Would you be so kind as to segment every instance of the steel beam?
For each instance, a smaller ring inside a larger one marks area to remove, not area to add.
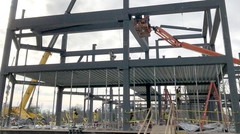
[[[100,55],[107,54],[108,56],[109,52],[109,51],[113,51],[115,55],[116,54],[123,54],[124,50],[123,48],[116,48],[112,49],[104,49],[92,51],[93,50],[78,51],[73,51],[67,52],[61,55],[64,56],[68,57],[71,56],[75,56],[90,55],[94,54],[96,55]],[[143,52],[142,48],[140,47],[137,47],[133,48],[129,48],[129,51],[133,53],[142,52]]]
[[[187,35],[180,35],[172,36],[176,39],[190,39],[199,38],[203,38],[202,34],[191,34]],[[159,41],[164,39],[161,38],[158,39]]]
[[[145,15],[160,15],[165,14],[182,13],[191,12],[204,11],[208,9],[215,8],[219,7],[219,3],[218,0],[208,0],[210,1],[205,1],[187,2],[171,4],[160,5],[152,6],[139,7],[131,8],[129,10],[129,14],[134,16],[137,15],[141,14]]]
[[[217,8],[216,10],[214,22],[210,35],[210,45],[213,44],[215,44],[215,42],[217,35],[220,23],[220,12],[219,14],[220,11],[219,10],[221,9]]]
[[[123,68],[123,62],[121,61],[107,61],[103,62],[89,62],[81,63],[83,62],[77,63],[71,63],[59,64],[39,65],[19,66],[11,66],[7,67],[5,72],[6,74],[11,73],[24,73],[37,72],[52,71],[71,70],[76,70],[97,69],[107,69],[105,68],[112,69]],[[222,64],[226,63],[226,57],[224,56],[218,56],[216,57],[210,56],[206,57],[198,57],[184,58],[158,59],[138,60],[129,60],[129,67],[149,67],[160,66],[164,67],[169,66],[183,66],[204,65],[209,65]]]
[[[82,13],[68,14],[51,16],[41,17],[32,18],[18,19],[14,20],[12,24],[10,25],[9,29],[11,30],[30,29],[34,30],[35,29],[42,29],[43,31],[49,29],[56,29],[68,27],[78,26],[82,26],[90,24],[101,24],[113,22],[121,22],[124,20],[129,20],[129,18],[127,14],[123,14],[122,9],[121,9],[116,10],[100,11],[94,12]],[[101,27],[101,25],[98,26]]]
[[[201,32],[202,30],[203,29],[196,28],[182,27],[178,26],[166,25],[160,25],[160,27],[165,28],[173,29],[182,30],[193,31],[197,32]]]
[[[37,46],[33,45],[25,44],[21,44],[20,47],[22,49],[36,50],[41,51],[45,51],[43,52],[47,51],[48,52],[60,53],[64,52],[60,49],[46,47],[42,47],[38,45]]]

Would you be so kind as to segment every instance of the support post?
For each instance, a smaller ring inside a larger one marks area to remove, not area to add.
[[[240,126],[239,121],[240,123],[240,118],[239,109],[240,111],[239,104],[239,100],[236,83],[234,68],[232,53],[232,51],[230,37],[228,24],[227,15],[226,9],[225,0],[221,0],[219,1],[220,5],[220,16],[222,23],[222,30],[224,43],[225,51],[226,56],[228,60],[227,61],[227,70],[229,82],[230,92],[230,96],[232,101],[231,101],[232,106],[232,110],[234,122],[235,127],[236,131],[236,133],[240,133]]]
[[[64,88],[62,87],[58,87],[57,97],[56,108],[56,126],[60,126],[61,124],[61,116],[62,104],[63,92]]]
[[[110,99],[109,106],[110,118],[110,122],[113,122],[113,111],[112,113],[113,107],[113,90],[111,86],[110,89]]]
[[[5,70],[7,67],[9,63],[10,53],[11,49],[12,41],[14,34],[14,32],[10,30],[10,27],[12,22],[15,18],[17,9],[18,1],[19,0],[12,0],[10,12],[9,17],[8,23],[8,27],[6,33],[5,42],[3,52],[2,62],[0,74],[0,99],[1,97],[0,102],[0,111],[2,111],[2,107],[4,96],[5,87],[6,81],[6,75],[4,75],[5,71]]]
[[[129,61],[129,25],[130,21],[128,20],[124,20],[123,23],[123,95],[124,93],[123,100],[123,111],[130,111],[130,78]],[[125,120],[130,118],[130,116],[129,114],[124,112],[123,117],[123,130],[129,130],[131,125],[126,122],[127,121]],[[129,0],[124,0],[123,3],[124,11],[127,15],[128,14],[129,4]]]
[[[162,105],[161,100],[162,102],[161,98],[162,98],[161,90],[161,86],[158,86],[158,114],[159,116],[157,117],[161,117],[162,111],[161,112]],[[158,118],[157,120],[159,124],[157,125],[161,125],[160,122],[162,121],[158,120],[161,118]]]
[[[146,85],[146,91],[147,105],[148,110],[151,106],[151,91],[150,93],[151,89],[151,85]],[[150,112],[148,119],[149,118],[150,118],[152,113]]]

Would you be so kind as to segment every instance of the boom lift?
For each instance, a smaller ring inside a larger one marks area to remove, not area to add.
[[[180,47],[197,52],[210,56],[222,56],[224,55],[213,51],[196,46],[185,42],[180,42],[167,32],[160,27],[156,26],[155,27],[150,27],[150,25],[143,24],[141,23],[136,23],[139,21],[144,21],[144,19],[138,19],[140,20],[135,19],[135,27],[136,31],[138,34],[140,38],[147,37],[149,37],[151,30],[151,28],[155,31],[155,33],[170,44],[174,47]],[[216,96],[217,100],[220,102],[218,93],[217,92],[215,84],[212,82],[211,82],[208,95],[207,98],[207,103],[204,109],[204,112],[202,118],[201,125],[201,129],[203,129],[204,121],[206,117],[206,111],[209,99],[209,97],[211,93],[211,88],[214,87],[214,89]],[[235,58],[233,58],[233,62],[236,64],[240,65],[240,60]],[[228,129],[228,127],[226,123],[227,121],[225,113],[223,116],[223,119],[225,123],[226,129]],[[144,30],[147,28],[149,30]]]
[[[153,29],[155,33],[170,44],[174,47],[180,47],[197,52],[210,56],[222,56],[224,55],[213,51],[196,46],[185,42],[180,42],[167,32],[163,29],[161,27],[155,26],[150,26],[149,22],[146,22],[146,19],[147,18],[142,18],[140,19],[134,19],[135,28],[140,38],[147,37],[151,36],[150,35],[151,29]],[[233,58],[233,62],[236,64],[240,65],[240,60],[236,58]],[[145,22],[145,23],[137,23],[139,22]]]

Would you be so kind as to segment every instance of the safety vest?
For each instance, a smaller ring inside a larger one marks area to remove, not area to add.
[[[177,94],[177,98],[180,98],[181,97],[181,93],[179,91]]]
[[[94,112],[94,121],[98,121],[98,113],[96,112]]]
[[[164,119],[168,119],[168,114],[166,113],[164,113]]]
[[[76,113],[78,112],[74,110],[73,113],[73,119],[79,118],[78,117],[78,115]]]

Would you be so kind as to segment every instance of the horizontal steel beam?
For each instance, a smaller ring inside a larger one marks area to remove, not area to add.
[[[68,14],[51,16],[41,17],[29,18],[19,19],[13,20],[9,28],[12,30],[31,29],[31,30],[40,29],[44,29],[46,30],[63,28],[68,27],[80,26],[84,26],[90,24],[101,24],[113,22],[121,22],[124,20],[129,20],[129,16],[127,14],[123,14],[123,9],[118,9],[120,10],[114,10],[102,11],[94,12],[82,13]],[[98,26],[101,27],[101,25]]]
[[[134,15],[157,15],[166,14],[181,13],[190,12],[205,11],[205,10],[219,7],[219,3],[218,0],[208,0],[210,1],[205,1],[187,2],[180,3],[168,4],[163,5],[149,6],[142,7],[130,8],[129,10],[129,14]]]
[[[178,26],[166,25],[160,25],[160,27],[164,28],[175,29],[180,30],[184,30],[193,31],[200,32],[203,30],[199,28],[195,28],[183,27]]]
[[[18,66],[11,66],[7,67],[5,72],[6,74],[11,73],[18,73],[39,72],[49,72],[53,71],[53,72],[57,71],[66,70],[81,70],[102,69],[107,69],[105,68],[112,69],[119,69],[123,68],[122,65],[123,67],[122,61],[107,61],[103,62],[86,62],[74,63],[58,64],[38,65]],[[208,65],[223,64],[227,61],[225,56],[218,56],[214,57],[212,56],[208,56],[206,57],[201,57],[181,58],[172,58],[156,59],[136,60],[130,60],[129,62],[130,68],[134,67],[138,68],[139,67],[152,67],[157,66],[155,67],[174,66],[183,66],[204,65]]]
[[[41,47],[33,45],[25,44],[21,44],[20,47],[22,49],[36,50],[40,51],[44,51],[45,53],[45,51],[50,52],[60,53],[64,52],[60,49],[45,47]]]

